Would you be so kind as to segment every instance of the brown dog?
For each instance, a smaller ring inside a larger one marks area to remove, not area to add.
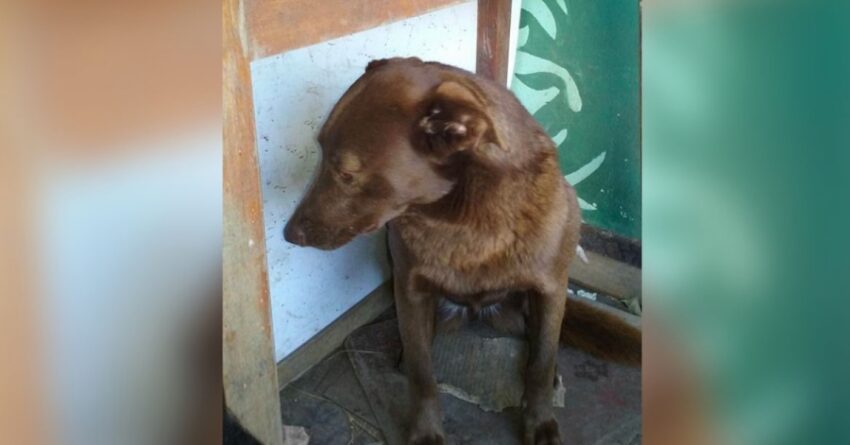
[[[563,331],[569,267],[577,247],[581,217],[575,193],[560,172],[554,143],[513,95],[500,85],[454,67],[412,59],[373,60],[335,106],[318,136],[324,154],[318,177],[283,231],[289,243],[334,250],[358,235],[389,225],[389,244],[393,262],[395,299],[413,403],[409,442],[413,444],[443,444],[444,440],[436,383],[431,370],[431,347],[438,312],[453,320],[479,316],[502,328],[526,333],[530,345],[526,376],[524,435],[525,444],[560,444],[558,426],[552,415],[552,395],[559,338],[568,340],[596,354],[634,363],[640,360],[640,332],[585,305],[571,305],[567,328]]]

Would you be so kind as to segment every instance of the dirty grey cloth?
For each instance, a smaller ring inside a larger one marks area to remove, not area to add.
[[[521,406],[524,386],[524,372],[527,359],[527,342],[522,339],[500,335],[485,326],[477,325],[471,328],[449,333],[441,333],[436,336],[433,347],[433,364],[440,391],[474,404],[487,412],[500,412],[507,408],[517,408]],[[560,384],[562,380],[559,374],[557,382],[553,406],[563,407],[564,387]]]

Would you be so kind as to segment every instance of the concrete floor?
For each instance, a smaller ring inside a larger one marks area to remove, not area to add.
[[[313,445],[332,445],[403,444],[408,410],[406,379],[399,366],[401,346],[393,311],[376,321],[355,331],[341,348],[280,392],[284,424],[305,427]],[[472,444],[504,445],[520,443],[522,374],[526,343],[520,339],[501,336],[481,326],[470,326],[452,334],[440,334],[435,340],[434,365],[441,392],[441,400],[448,443],[461,445]],[[639,444],[641,440],[641,403],[640,370],[598,360],[576,350],[562,347],[558,359],[561,401],[554,401],[562,438],[567,444]]]

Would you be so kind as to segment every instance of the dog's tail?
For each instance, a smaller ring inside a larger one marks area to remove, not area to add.
[[[562,344],[572,346],[604,360],[631,365],[639,365],[641,361],[641,331],[616,315],[596,306],[589,302],[579,299],[569,298],[566,307],[565,317],[562,326],[560,339]]]

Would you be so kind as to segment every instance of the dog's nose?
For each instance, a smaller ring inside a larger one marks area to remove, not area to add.
[[[295,221],[291,221],[284,227],[284,237],[286,241],[296,245],[303,246],[306,244],[306,234],[302,224],[295,223]]]

